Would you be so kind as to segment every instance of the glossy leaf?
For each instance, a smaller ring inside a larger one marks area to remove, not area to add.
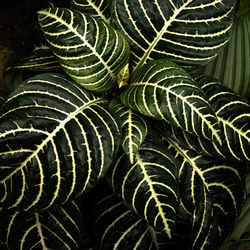
[[[53,205],[59,205],[73,199],[80,194],[89,191],[105,173],[112,162],[113,156],[120,144],[120,135],[119,124],[115,115],[107,106],[104,99],[98,98],[62,76],[53,74],[41,74],[29,79],[22,84],[10,95],[1,109],[0,128],[0,206],[27,210],[31,209],[36,210],[46,209]]]
[[[101,92],[111,89],[115,85],[117,72],[118,73],[128,61],[129,57],[129,47],[127,42],[122,35],[111,26],[100,20],[78,11],[72,11],[68,9],[58,8],[51,8],[45,10],[39,11],[39,22],[46,38],[51,47],[51,49],[57,58],[62,68],[71,78],[84,87],[90,90]]]
[[[250,104],[242,97],[235,93],[227,87],[218,81],[210,77],[200,77],[198,81],[202,89],[207,96],[216,113],[216,115],[220,123],[222,134],[223,143],[222,146],[222,154],[235,160],[240,161],[250,161]]]
[[[49,47],[45,46],[41,46],[34,49],[31,54],[26,57],[22,58],[13,65],[7,69],[7,71],[14,70],[24,70],[41,71],[45,72],[46,71],[52,71],[58,69],[60,69],[60,66],[56,58],[51,51]]]
[[[139,1],[119,0],[115,0],[112,10],[112,22],[115,27],[120,30],[129,42],[132,54],[132,64],[138,69],[149,60],[162,58],[166,58],[186,66],[203,65],[213,59],[228,41],[231,33],[235,2],[235,0],[209,0],[205,1],[195,0],[161,0],[151,1],[143,0]]]
[[[172,125],[199,136],[221,143],[219,132],[218,122],[213,110],[202,91],[197,84],[184,70],[174,63],[167,60],[155,60],[144,65],[140,71],[136,72],[132,78],[130,84],[121,94],[121,99],[124,104],[134,110],[139,112],[144,115],[160,120],[166,121]]]
[[[244,193],[244,189],[242,185],[242,180],[236,166],[223,160],[198,155],[195,151],[183,149],[180,145],[169,138],[168,140],[169,146],[176,153],[179,170],[180,192],[180,202],[183,208],[190,217],[192,217],[192,249],[216,249],[229,235],[238,217],[243,201]]]
[[[102,250],[119,249],[133,249],[137,250],[142,249],[154,250],[167,249],[175,249],[180,250],[187,249],[189,244],[189,240],[186,233],[188,232],[188,226],[178,220],[176,229],[179,230],[173,236],[171,241],[166,235],[156,231],[131,211],[119,200],[117,196],[108,190],[104,190],[99,198],[99,201],[95,207],[94,211],[95,217],[95,227],[97,234],[97,241],[98,249]]]
[[[0,238],[3,243],[2,247],[6,246],[10,250],[14,250],[18,249],[22,250],[35,249],[78,249],[80,238],[80,234],[81,212],[76,202],[71,202],[56,209],[48,210],[41,212],[32,213],[28,212],[10,212],[3,209],[0,213],[1,218],[0,225]]]
[[[136,155],[139,149],[147,134],[148,130],[148,125],[145,119],[141,116],[132,110],[123,105],[120,101],[114,101],[113,105],[112,102],[110,106],[120,118],[121,122],[121,131],[122,135],[121,140],[121,144],[125,152],[129,158],[131,164],[133,164],[135,160]]]
[[[114,192],[120,196],[127,206],[131,209],[158,231],[163,232],[170,238],[172,237],[178,203],[178,188],[176,167],[173,162],[173,155],[168,151],[164,149],[164,145],[150,142],[146,139],[135,156],[135,161],[132,165],[124,152],[117,160],[114,166],[109,173],[109,180]]]
[[[86,13],[96,18],[100,18],[101,19],[107,23],[111,22],[110,21],[111,8],[112,0],[71,0],[71,9],[78,10],[81,12]]]
[[[236,14],[235,20],[233,28],[232,37],[228,44],[218,56],[217,58],[205,66],[203,73],[210,76],[218,79],[229,87],[237,93],[250,98],[250,21],[249,0],[241,0],[239,10]]]

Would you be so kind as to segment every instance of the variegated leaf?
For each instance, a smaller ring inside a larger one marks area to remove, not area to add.
[[[161,126],[162,133],[163,139],[167,137],[170,137],[177,142],[183,147],[181,148],[193,150],[200,154],[207,156],[214,157],[227,158],[223,155],[221,146],[210,140],[205,139],[189,133],[182,130],[176,127],[169,125],[165,123],[162,123],[158,125],[156,123],[155,128]]]
[[[71,9],[78,10],[81,12],[86,13],[96,18],[99,18],[108,23],[110,22],[111,8],[112,0],[71,0]]]
[[[97,196],[99,201],[94,209],[95,221],[95,227],[97,234],[97,248],[101,250],[130,249],[138,250],[143,249],[151,250],[170,249],[187,249],[189,245],[189,225],[178,219],[175,232],[171,241],[165,234],[156,231],[143,220],[137,216],[124,205],[115,194],[114,194],[107,189]]]
[[[202,137],[213,140],[220,144],[221,142],[218,121],[211,106],[208,102],[203,92],[198,86],[196,82],[180,67],[174,63],[167,60],[155,60],[150,62],[145,65],[132,77],[130,85],[121,93],[121,99],[124,104],[132,109],[137,111],[144,115],[157,119],[166,121],[174,126],[182,128],[184,130]]]
[[[61,204],[73,199],[81,193],[89,191],[105,173],[113,160],[113,156],[120,144],[120,135],[119,124],[116,116],[108,107],[104,99],[98,98],[62,76],[53,74],[41,74],[27,80],[16,89],[8,98],[0,111],[0,205],[8,208],[41,210],[57,204]]]
[[[216,113],[216,115],[220,123],[221,128],[222,132],[222,140],[223,138],[222,151],[223,155],[234,159],[238,161],[250,161],[250,104],[242,97],[235,93],[223,84],[217,80],[210,77],[201,77],[197,79],[202,89],[207,96]]]
[[[141,116],[129,108],[128,108],[122,104],[119,100],[113,100],[115,101],[111,102],[110,106],[120,118],[121,122],[121,134],[122,132],[121,143],[123,148],[125,152],[129,158],[131,164],[133,164],[135,160],[136,155],[139,149],[147,134],[148,130],[148,125],[145,119]]]
[[[173,231],[175,224],[175,219],[177,211],[178,201],[178,192],[177,171],[173,161],[173,155],[168,151],[164,149],[164,145],[149,141],[150,138],[144,141],[136,155],[135,161],[132,165],[124,152],[118,158],[113,168],[111,168],[108,174],[110,183],[115,193],[120,195],[125,204],[142,218],[150,225],[158,231],[163,232],[170,238],[172,237]],[[156,138],[155,140],[159,142],[160,138]]]
[[[183,65],[203,65],[213,59],[228,41],[231,33],[235,2],[235,0],[159,0],[152,1],[144,0],[137,1],[120,0],[115,0],[112,10],[112,22],[123,34],[129,42],[131,49],[133,66],[138,68],[149,60],[161,58],[167,58]]]
[[[192,248],[197,250],[212,249],[213,244],[218,244],[217,247],[227,238],[237,219],[243,202],[244,192],[241,178],[236,166],[223,160],[219,160],[214,158],[210,158],[197,154],[195,151],[183,149],[179,144],[168,138],[169,148],[173,149],[176,155],[176,159],[178,163],[179,170],[180,192],[180,202],[183,208],[192,218]]]
[[[11,213],[7,210],[2,210],[0,213],[1,218],[0,225],[0,240],[3,242],[1,247],[5,247],[10,250],[20,249],[20,250],[43,249],[66,249],[70,250],[74,249],[78,249],[80,241],[81,212],[76,202],[70,202],[59,208],[34,213],[13,211]]]
[[[84,87],[91,90],[100,92],[112,89],[116,82],[116,75],[128,61],[129,57],[129,47],[127,42],[123,36],[110,25],[101,20],[80,12],[76,10],[72,11],[68,9],[60,8],[51,8],[45,10],[39,11],[39,22],[45,36],[60,64],[63,69],[71,78]]]
[[[42,71],[52,71],[58,69],[60,69],[60,66],[56,58],[51,51],[49,47],[45,46],[41,46],[34,49],[30,55],[26,57],[22,58],[13,65],[8,68],[7,71],[12,70],[23,70]]]

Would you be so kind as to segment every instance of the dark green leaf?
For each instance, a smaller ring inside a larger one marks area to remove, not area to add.
[[[114,101],[114,104],[110,104],[113,106],[110,106],[120,118],[121,122],[122,135],[121,142],[123,148],[130,160],[130,163],[133,164],[135,160],[136,154],[138,151],[147,134],[148,130],[148,125],[144,118],[130,109],[125,106],[119,101]]]
[[[111,22],[110,21],[111,8],[112,0],[71,0],[71,9],[78,10],[81,12],[86,13],[96,18],[100,18],[101,19],[107,23]]]
[[[218,81],[210,77],[199,77],[198,81],[202,89],[207,96],[216,113],[216,115],[219,121],[222,133],[221,136],[223,143],[221,149],[222,154],[235,160],[240,161],[250,161],[250,104],[242,97],[235,93],[227,87]]]
[[[177,211],[178,201],[178,193],[177,170],[173,162],[173,155],[169,151],[165,149],[163,144],[160,144],[160,138],[155,138],[159,143],[151,142],[146,139],[135,156],[135,162],[131,164],[125,153],[120,155],[112,169],[110,169],[109,176],[109,180],[115,193],[120,195],[125,204],[158,231],[163,232],[170,238],[172,237],[173,231],[175,224],[175,219]]]
[[[8,98],[0,111],[0,200],[3,206],[10,208],[14,207],[25,210],[34,209],[38,210],[47,208],[56,204],[61,204],[73,199],[81,193],[89,191],[106,172],[113,159],[113,155],[117,150],[120,144],[120,132],[117,117],[108,107],[104,99],[98,98],[62,76],[53,74],[42,74],[29,79],[19,86]]]
[[[0,225],[0,239],[9,250],[15,250],[20,249],[20,250],[43,249],[56,249],[69,250],[78,249],[80,238],[80,234],[81,212],[76,202],[71,202],[59,208],[34,213],[26,212],[10,212],[3,209],[0,213],[1,218]]]
[[[196,82],[180,67],[174,63],[164,59],[152,61],[143,66],[140,71],[137,71],[132,78],[130,84],[121,94],[121,99],[124,104],[132,109],[137,111],[144,115],[152,117],[156,119],[163,120],[171,124],[184,130],[202,137],[221,143],[219,132],[218,120],[217,119],[212,108],[208,102],[203,92],[198,86]]]
[[[64,71],[74,80],[86,88],[92,90],[99,92],[109,90],[115,85],[117,73],[125,66],[129,58],[129,47],[127,42],[124,37],[111,26],[103,21],[77,11],[72,11],[68,9],[58,8],[51,8],[45,10],[39,11],[39,22],[46,38],[59,62]]]
[[[231,33],[235,2],[235,0],[208,0],[204,1],[196,0],[157,0],[153,1],[143,0],[139,1],[119,0],[115,0],[112,10],[112,23],[122,32],[129,42],[131,49],[133,66],[138,68],[149,60],[161,58],[167,58],[183,65],[203,65],[213,59],[228,41]]]

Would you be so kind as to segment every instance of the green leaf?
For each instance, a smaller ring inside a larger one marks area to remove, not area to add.
[[[120,30],[129,42],[131,49],[131,56],[133,67],[139,68],[149,60],[161,58],[167,58],[175,62],[188,66],[201,65],[205,64],[214,58],[228,41],[231,33],[233,19],[235,0],[223,0],[219,1],[215,0],[200,1],[194,0],[164,0],[149,1],[147,0],[136,1],[122,0],[115,0],[112,10],[112,22],[115,27]]]
[[[84,87],[90,90],[101,92],[111,89],[115,85],[117,73],[125,66],[129,58],[129,48],[128,44],[123,36],[111,26],[100,20],[78,11],[72,11],[68,9],[60,8],[50,8],[45,10],[39,11],[38,19],[45,36],[53,51],[63,69],[71,78]]]
[[[218,79],[239,94],[250,98],[250,13],[249,0],[244,0],[246,1],[240,0],[240,9],[236,14],[235,23],[233,27],[232,37],[231,39],[225,48],[218,56],[217,58],[204,67],[203,73]]]
[[[1,218],[0,225],[0,236],[1,240],[8,249],[69,249],[67,250],[78,249],[80,237],[80,230],[81,212],[76,202],[70,202],[59,208],[34,213],[26,212],[10,212],[3,209],[0,213]]]
[[[158,145],[155,141],[151,143],[150,138],[144,141],[136,155],[135,161],[132,165],[124,152],[118,158],[114,166],[108,173],[110,185],[112,186],[114,192],[120,196],[127,206],[158,231],[163,232],[170,238],[172,237],[173,231],[175,224],[175,219],[177,211],[178,201],[178,188],[176,167],[174,165],[173,161],[174,157],[168,150],[164,149],[164,145],[160,144],[160,140],[158,137]]]
[[[239,219],[230,237],[231,240],[239,240],[243,238],[246,234],[250,235],[250,172],[248,169],[248,174],[246,177],[245,185],[246,189],[247,196],[243,207],[240,214]]]
[[[19,61],[15,62],[16,63],[8,68],[7,67],[7,71],[18,70],[22,70],[43,71],[52,71],[58,69],[60,69],[60,66],[56,58],[51,51],[49,47],[45,46],[41,46],[34,49],[31,54],[26,57],[21,58]]]
[[[0,111],[0,205],[9,208],[22,209],[26,211],[30,209],[37,210],[46,209],[52,205],[61,204],[73,199],[83,192],[88,192],[107,171],[120,144],[120,135],[119,124],[116,116],[108,107],[104,99],[98,98],[62,76],[54,74],[41,74],[27,80],[16,89],[8,98]]]
[[[184,130],[210,140],[211,139],[217,142],[221,143],[219,132],[218,120],[217,119],[212,108],[208,102],[203,92],[198,86],[196,82],[181,68],[177,65],[167,60],[153,60],[152,61],[143,66],[140,71],[137,71],[132,78],[130,84],[121,94],[121,99],[124,104],[134,110],[139,112],[144,115],[160,120],[164,120],[174,126],[182,128]]]
[[[242,97],[235,93],[226,86],[221,83],[217,80],[210,77],[201,77],[197,79],[202,89],[209,99],[209,100],[215,111],[221,127],[222,135],[221,135],[223,143],[221,148],[222,154],[235,160],[240,161],[250,161],[250,104]]]
[[[122,132],[121,143],[124,150],[130,160],[130,163],[133,164],[135,160],[136,155],[139,149],[147,134],[148,130],[148,125],[145,119],[141,116],[125,106],[118,100],[119,101],[114,101],[113,100],[114,104],[111,103],[110,106],[120,118],[121,122],[121,128]]]
[[[174,233],[172,241],[166,235],[156,231],[143,220],[137,216],[124,205],[113,192],[105,188],[98,197],[98,202],[94,208],[95,222],[95,228],[97,235],[97,239],[98,249],[102,250],[119,249],[147,249],[151,250],[170,249],[187,249],[189,243],[189,239],[188,235],[189,231],[189,226],[180,220],[177,220],[176,228],[178,232]]]
[[[86,13],[96,18],[100,18],[101,19],[107,23],[111,22],[110,21],[111,8],[112,0],[71,0],[71,9],[75,10],[79,10],[81,12]]]
[[[177,157],[176,160],[178,163],[180,187],[180,202],[182,207],[192,219],[192,249],[215,249],[221,245],[224,240],[228,237],[238,217],[243,201],[244,193],[244,189],[242,185],[242,180],[239,172],[236,166],[223,160],[219,160],[215,158],[210,158],[197,154],[195,151],[183,149],[178,143],[169,138],[168,137],[169,148],[171,148]]]

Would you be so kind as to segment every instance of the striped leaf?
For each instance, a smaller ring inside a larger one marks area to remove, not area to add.
[[[121,131],[122,135],[121,140],[122,146],[125,152],[129,158],[131,164],[133,164],[135,160],[136,155],[139,149],[147,134],[148,130],[148,125],[144,118],[130,109],[125,106],[119,101],[114,100],[110,105],[110,106],[120,118],[121,122]]]
[[[239,10],[236,14],[235,21],[233,28],[232,37],[231,39],[223,51],[219,54],[217,58],[205,66],[203,73],[218,79],[239,94],[250,98],[250,32],[250,9],[249,0],[240,0],[240,6]]]
[[[170,238],[172,237],[178,203],[178,185],[176,176],[177,172],[173,162],[173,155],[168,151],[164,149],[164,145],[148,141],[150,138],[144,141],[136,155],[135,161],[132,165],[125,153],[121,154],[118,158],[114,166],[109,173],[109,180],[114,192],[120,196],[127,206],[158,231],[163,232]],[[160,140],[158,137],[158,143]]]
[[[181,148],[193,150],[200,154],[207,156],[214,157],[227,158],[225,157],[227,156],[223,155],[221,146],[218,145],[212,141],[199,137],[172,126],[165,123],[163,123],[159,125],[163,128],[162,129],[163,141],[166,137],[170,137],[175,141],[183,147]]]
[[[84,14],[76,10],[72,11],[68,9],[60,8],[50,8],[39,12],[39,22],[46,39],[50,45],[53,52],[57,58],[62,68],[71,78],[84,87],[90,90],[101,92],[111,89],[115,84],[117,74],[129,60],[129,47],[124,37],[111,26],[99,19],[96,19],[86,14]]]
[[[93,16],[93,17],[101,19],[107,23],[111,22],[110,21],[111,7],[112,0],[71,0],[71,9],[78,10],[81,12],[86,13]]]
[[[5,210],[0,212],[1,219],[0,224],[0,238],[3,243],[2,247],[6,246],[7,249],[12,250],[18,249],[22,250],[39,249],[78,249],[80,237],[80,223],[81,213],[78,206],[74,201],[56,209],[48,210],[41,212],[32,213],[28,212],[9,212]]]
[[[118,123],[116,117],[107,106],[104,99],[97,98],[60,75],[48,74],[40,74],[24,82],[10,95],[0,111],[1,115],[0,121],[0,206],[11,208],[22,209],[26,211],[30,209],[37,210],[46,209],[53,205],[60,205],[84,192],[88,192],[106,172],[120,143],[120,135]]]
[[[221,127],[222,133],[223,144],[222,145],[222,154],[228,157],[238,161],[250,161],[250,104],[242,97],[235,93],[227,87],[218,81],[210,77],[200,77],[198,81],[202,89],[206,94],[209,100],[215,111]]]
[[[23,70],[42,71],[52,71],[58,69],[60,69],[60,66],[56,58],[51,51],[49,47],[45,46],[41,46],[34,49],[30,55],[26,57],[22,58],[13,65],[7,69],[7,71],[14,70]]]
[[[215,158],[210,158],[197,154],[195,151],[183,149],[179,144],[168,138],[169,148],[175,152],[179,170],[180,192],[180,202],[183,208],[192,219],[192,249],[202,250],[204,249],[216,249],[229,235],[237,219],[243,202],[244,190],[239,172],[235,166],[223,160],[219,160]],[[218,244],[215,248],[213,244]]]
[[[184,70],[174,63],[163,59],[161,60],[155,60],[150,62],[145,65],[132,77],[130,85],[121,93],[121,99],[124,104],[132,109],[141,113],[142,114],[156,119],[165,121],[188,132],[192,133],[210,140],[211,139],[219,143],[221,143],[219,132],[219,128],[217,119],[212,108],[206,99],[204,94],[197,84]]]
[[[153,228],[147,224],[126,207],[118,198],[118,197],[109,190],[105,190],[98,197],[99,202],[97,204],[94,209],[95,221],[95,227],[97,234],[97,249],[104,250],[126,249],[127,250],[132,249],[136,250],[145,249],[149,250],[172,249],[187,249],[189,242],[189,227],[180,220],[177,220],[176,230],[171,241],[165,234],[158,232]]]
[[[149,60],[161,58],[166,58],[186,66],[203,65],[213,59],[228,41],[231,33],[234,10],[235,0],[167,0],[157,0],[153,1],[143,0],[138,1],[120,0],[115,0],[112,10],[112,22],[115,27],[119,29],[129,42],[131,49],[131,57],[133,66],[138,68]]]

